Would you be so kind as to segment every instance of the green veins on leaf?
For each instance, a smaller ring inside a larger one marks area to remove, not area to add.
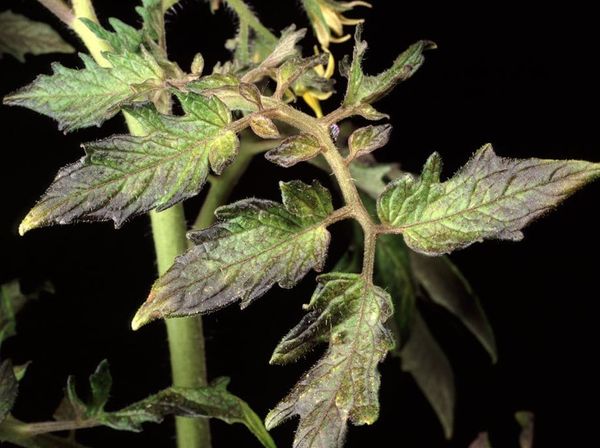
[[[151,107],[128,109],[128,113],[134,117],[149,134],[145,136],[118,135],[84,145],[87,155],[77,162],[61,169],[50,187],[40,200],[24,219],[19,229],[22,234],[33,228],[56,224],[63,224],[79,221],[113,220],[118,228],[127,219],[154,209],[163,210],[199,192],[206,180],[210,167],[219,175],[237,153],[239,144],[236,134],[226,127],[231,121],[231,113],[217,97],[207,98],[193,94],[180,94],[179,98],[185,113],[181,116],[162,115]]]
[[[402,233],[408,246],[416,251],[430,255],[440,255],[491,238],[519,241],[523,238],[521,229],[535,219],[548,212],[581,187],[600,176],[600,164],[582,161],[527,159],[522,160],[498,157],[490,145],[486,145],[474,154],[473,158],[449,180],[440,183],[441,158],[436,152],[428,159],[418,180],[410,175],[406,175],[391,183],[381,195],[378,202],[378,214],[383,223],[393,227]]]
[[[310,186],[299,181],[286,182],[280,182],[283,204],[264,200],[248,199],[217,209],[216,215],[219,222],[208,229],[187,234],[196,245],[183,255],[177,258],[172,268],[155,283],[146,302],[138,311],[132,323],[134,330],[156,318],[179,316],[215,311],[239,299],[243,309],[277,283],[284,288],[291,288],[311,269],[319,271],[323,268],[331,235],[326,228],[333,211],[329,192],[316,181]]]

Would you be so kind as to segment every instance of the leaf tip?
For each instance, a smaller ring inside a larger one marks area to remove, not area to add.
[[[152,321],[158,319],[160,316],[159,312],[151,307],[150,303],[152,299],[152,294],[148,299],[138,310],[134,316],[131,322],[131,327],[133,331],[137,331],[137,330],[146,325]]]

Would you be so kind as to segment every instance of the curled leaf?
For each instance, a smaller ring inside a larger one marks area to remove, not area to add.
[[[280,145],[266,153],[265,157],[270,161],[284,167],[290,167],[302,161],[306,161],[315,157],[321,152],[321,146],[315,137],[309,134],[299,134],[285,139]]]

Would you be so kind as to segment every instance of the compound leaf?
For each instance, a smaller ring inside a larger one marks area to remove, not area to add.
[[[389,184],[378,200],[378,214],[383,223],[396,228],[402,232],[407,245],[416,251],[430,255],[439,255],[468,246],[472,243],[492,238],[517,241],[523,238],[521,229],[535,219],[550,211],[557,205],[580,188],[600,175],[600,164],[573,160],[514,159],[498,157],[489,144],[478,150],[468,163],[448,181],[440,182],[441,160],[437,152],[430,156],[419,179],[406,175]]]
[[[37,55],[49,53],[72,53],[76,50],[62,39],[63,38],[46,23],[34,21],[22,15],[13,13],[9,10],[0,13],[0,57],[4,54],[10,54],[23,63],[27,54]]]
[[[410,78],[420,67],[424,61],[423,52],[427,50],[437,48],[432,41],[420,41],[412,45],[404,52],[398,56],[391,67],[378,75],[374,76],[366,75],[362,68],[362,61],[368,46],[366,42],[361,40],[362,26],[358,24],[355,34],[355,44],[352,62],[341,71],[348,79],[348,85],[343,104],[347,106],[356,106],[362,103],[371,103],[388,94],[397,84]]]
[[[146,302],[138,311],[132,323],[134,330],[155,318],[181,316],[214,311],[230,304],[239,298],[243,309],[277,283],[284,288],[292,288],[311,268],[320,271],[324,264],[330,238],[326,220],[333,210],[330,193],[316,181],[310,186],[298,181],[287,182],[280,182],[283,204],[265,200],[249,199],[219,208],[216,213],[219,223],[205,230],[190,233],[189,238],[197,245],[175,260],[175,264],[154,285]]]
[[[163,210],[199,192],[205,182],[210,166],[218,175],[239,151],[237,135],[226,127],[231,121],[231,114],[224,104],[216,97],[207,98],[193,94],[180,94],[180,99],[186,115],[180,117],[161,115],[150,107],[128,110],[150,134],[143,136],[119,135],[84,145],[87,155],[78,161],[61,169],[53,182],[41,199],[25,218],[18,229],[22,235],[30,229],[55,224],[63,224],[79,221],[113,220],[117,228],[128,218],[147,212],[152,209]]]
[[[300,423],[294,439],[294,448],[324,448],[343,447],[348,420],[356,425],[371,424],[377,420],[379,411],[378,395],[380,378],[377,367],[393,346],[392,334],[383,326],[394,311],[390,296],[382,289],[368,282],[360,274],[332,273],[318,277],[320,284],[307,307],[309,312],[294,329],[287,334],[275,350],[271,363],[283,363],[295,360],[321,342],[328,341],[329,347],[326,353],[297,384],[287,397],[270,412],[266,419],[267,428],[272,428],[295,415],[300,416]]]

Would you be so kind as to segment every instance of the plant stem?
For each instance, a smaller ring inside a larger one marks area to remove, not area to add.
[[[41,4],[59,19],[65,24],[70,27],[71,27],[75,19],[73,12],[66,3],[62,0],[38,0],[40,4]]]
[[[171,360],[173,386],[190,387],[201,387],[206,385],[206,369],[204,340],[202,322],[199,316],[166,321]],[[176,256],[187,250],[186,227],[183,206],[179,204],[161,213],[154,212],[150,213],[159,274],[164,273],[172,264]],[[102,56],[102,52],[111,50],[110,46],[91,32],[79,19],[86,18],[99,23],[91,0],[72,0],[75,19],[71,24],[72,29],[78,34],[97,63],[105,67],[110,67],[109,62]],[[210,429],[207,419],[195,419],[176,417],[177,442],[178,448],[210,448]],[[125,114],[130,133],[134,135],[145,135],[146,131],[130,116]],[[162,45],[167,45],[163,40]]]
[[[274,44],[278,41],[277,37],[262,24],[248,6],[243,0],[224,0],[227,4],[238,16],[242,22],[244,22],[253,29],[258,35]]]
[[[213,224],[215,220],[214,212],[220,206],[226,203],[231,193],[246,170],[253,158],[256,154],[270,149],[278,144],[279,140],[260,141],[254,140],[252,135],[242,134],[240,140],[240,150],[238,155],[234,161],[220,176],[211,178],[211,184],[210,189],[204,201],[201,209],[192,227],[193,229],[198,230],[206,228]]]
[[[70,439],[56,436],[49,434],[36,434],[29,432],[28,428],[35,424],[28,424],[20,421],[10,416],[8,416],[0,425],[0,440],[25,448],[87,448],[82,445]],[[46,422],[49,423],[56,423],[54,422]]]

